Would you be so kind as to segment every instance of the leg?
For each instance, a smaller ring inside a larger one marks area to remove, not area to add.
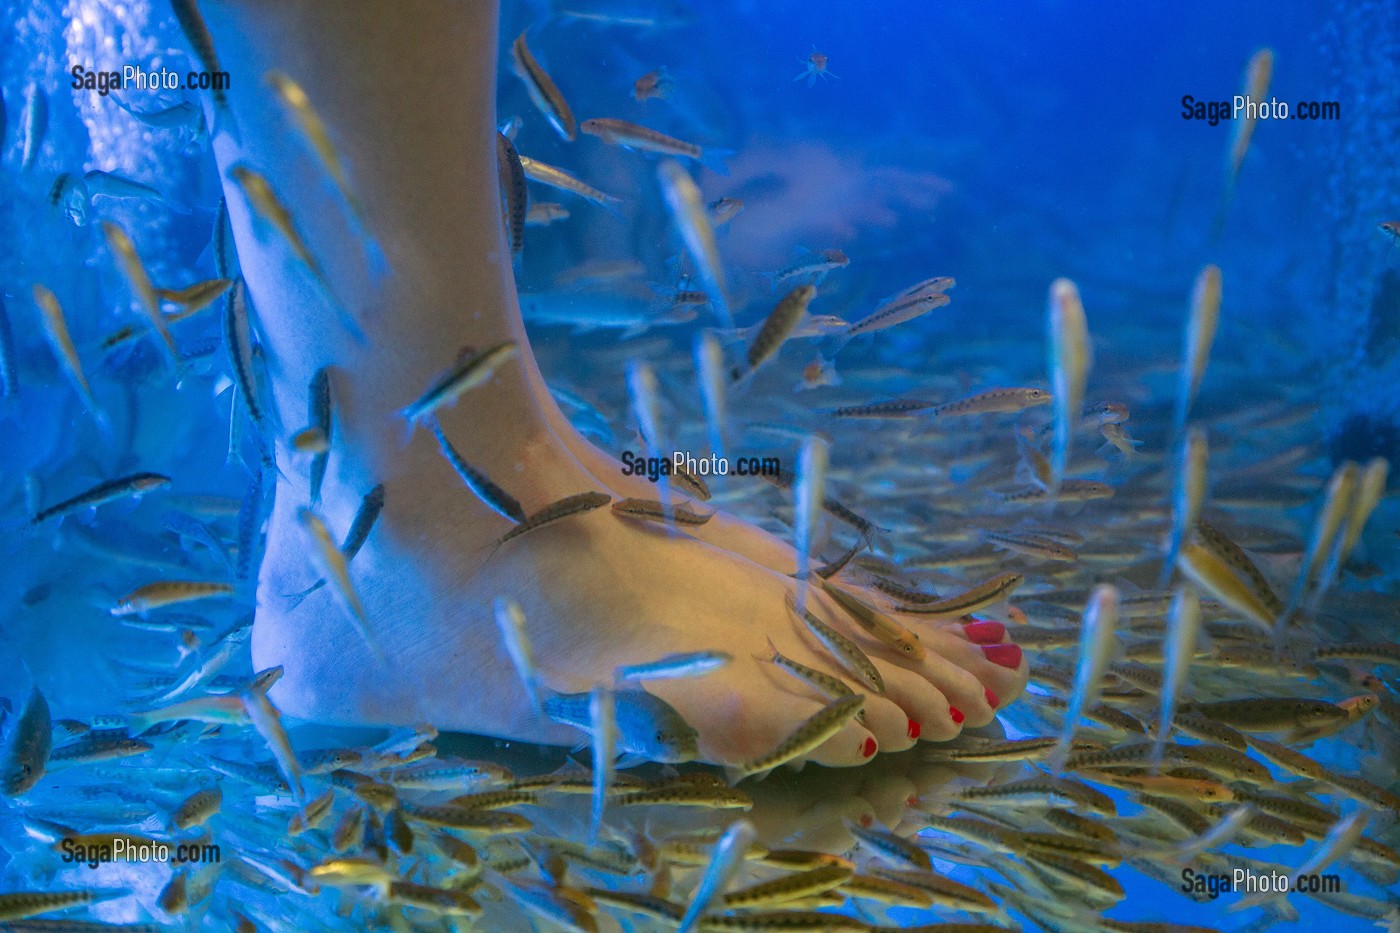
[[[377,665],[325,588],[291,610],[285,597],[315,579],[295,513],[309,498],[305,468],[286,457],[260,578],[253,652],[257,667],[286,666],[274,698],[291,715],[335,723],[432,723],[442,727],[560,744],[578,741],[574,730],[534,719],[497,636],[490,605],[504,593],[521,601],[546,682],[557,691],[587,690],[619,664],[646,661],[676,651],[724,648],[735,663],[709,677],[654,686],[700,731],[702,755],[729,763],[767,751],[819,704],[758,661],[768,637],[803,663],[830,666],[790,623],[783,606],[793,560],[787,545],[727,517],[717,517],[695,538],[662,535],[601,510],[514,540],[482,566],[489,545],[509,527],[462,486],[425,429],[404,443],[403,408],[468,344],[479,348],[511,338],[527,349],[497,207],[493,111],[497,24],[493,2],[404,4],[390,17],[379,4],[247,0],[205,6],[220,56],[236,78],[229,96],[239,137],[221,136],[214,146],[222,173],[240,161],[268,176],[344,304],[368,335],[358,343],[281,238],[253,215],[235,184],[225,183],[239,256],[267,350],[275,403],[290,431],[303,423],[307,382],[319,367],[331,365],[338,420],[321,509],[334,535],[342,535],[362,494],[377,482],[386,486],[386,508],[351,572],[390,663]],[[563,419],[527,350],[441,418],[444,430],[464,455],[534,511],[563,496],[590,490],[653,496],[651,485],[622,476],[617,464],[585,442]],[[872,648],[891,685],[888,699],[870,698],[866,728],[854,723],[812,756],[833,764],[859,763],[871,748],[907,748],[912,718],[929,739],[955,735],[949,701],[974,724],[991,718],[983,683],[1005,702],[1024,687],[1025,668],[993,665],[955,628],[924,631],[931,658],[916,670]],[[275,68],[302,83],[334,136],[393,273],[377,284],[365,273],[364,252],[329,186],[262,81]]]

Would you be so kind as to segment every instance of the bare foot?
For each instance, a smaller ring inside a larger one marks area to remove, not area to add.
[[[501,594],[518,599],[548,688],[580,692],[610,678],[613,667],[681,651],[724,649],[734,663],[705,677],[650,686],[698,730],[701,758],[731,764],[765,753],[822,704],[820,699],[764,662],[767,639],[804,664],[839,671],[785,611],[794,556],[786,544],[731,517],[719,516],[691,537],[637,524],[603,509],[534,530],[493,551],[490,545],[511,527],[462,484],[426,428],[408,433],[400,411],[466,348],[514,340],[522,349],[492,380],[440,414],[442,429],[463,456],[533,512],[569,494],[655,495],[654,486],[623,476],[617,463],[582,439],[559,413],[529,352],[500,228],[493,123],[497,27],[495,6],[424,3],[385,19],[382,11],[297,0],[246,0],[206,10],[223,64],[238,78],[228,95],[238,136],[223,133],[215,142],[240,260],[266,356],[273,406],[283,426],[275,445],[281,472],[260,575],[253,651],[256,667],[285,666],[273,697],[289,716],[340,724],[434,723],[437,727],[540,742],[574,743],[577,731],[534,716],[498,636],[490,605]],[[986,722],[1025,687],[1026,667],[1015,648],[987,653],[958,626],[913,622],[928,649],[927,660],[913,665],[875,642],[862,642],[886,679],[886,696],[868,698],[864,723],[852,722],[810,756],[818,762],[842,766]],[[297,605],[287,598],[318,578],[296,512],[310,501],[308,463],[288,450],[285,438],[307,423],[307,386],[318,369],[330,366],[336,419],[320,511],[335,538],[343,535],[365,491],[383,483],[386,506],[350,573],[386,660],[378,663],[327,586]],[[334,137],[392,273],[378,282],[369,275],[363,243],[330,184],[262,80],[277,69],[303,85]],[[274,227],[255,213],[229,172],[240,163],[266,176],[324,270],[330,297]],[[365,332],[359,341],[342,324],[347,311]]]

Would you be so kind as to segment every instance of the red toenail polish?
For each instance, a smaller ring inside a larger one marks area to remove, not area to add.
[[[984,688],[984,692],[987,702],[992,709],[997,709],[999,706],[999,697],[992,691],[990,689]]]
[[[1000,642],[1006,631],[1005,625],[999,622],[979,620],[965,626],[964,629],[970,641],[979,644],[991,644]]]
[[[915,720],[909,719],[908,722],[908,737],[911,739],[918,739],[921,733],[921,724]]]
[[[1022,658],[1022,650],[1018,645],[1006,643],[1007,644],[994,644],[982,646],[982,651],[989,660],[1001,666],[1012,669],[1018,669]]]
[[[960,724],[965,720],[965,715],[960,710],[955,707],[950,707],[949,710],[951,718],[955,724]]]
[[[872,737],[867,737],[864,742],[861,749],[862,756],[866,758],[872,757],[876,750],[877,746],[876,740]]]
[[[874,822],[873,816],[869,814],[863,814],[860,818],[859,823],[864,828],[870,828]]]

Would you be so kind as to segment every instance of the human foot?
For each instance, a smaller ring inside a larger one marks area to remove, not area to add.
[[[296,514],[310,499],[306,465],[277,445],[281,472],[260,578],[253,652],[257,667],[285,666],[273,697],[292,716],[327,722],[393,724],[427,721],[444,728],[559,744],[579,741],[574,730],[534,717],[499,640],[490,604],[508,594],[522,604],[545,682],[554,691],[581,691],[610,678],[613,667],[681,651],[723,649],[734,663],[701,679],[655,683],[651,689],[699,729],[701,757],[731,764],[768,752],[821,702],[761,660],[770,637],[784,653],[812,666],[835,669],[785,612],[793,555],[780,541],[723,516],[691,538],[636,524],[605,509],[566,519],[490,550],[509,526],[462,485],[425,429],[405,443],[401,409],[465,348],[515,340],[523,352],[441,418],[443,430],[465,457],[533,511],[568,495],[593,490],[622,495],[655,494],[578,436],[559,414],[527,349],[497,215],[492,132],[496,13],[485,4],[476,20],[434,7],[386,25],[373,13],[344,8],[329,18],[316,3],[246,3],[207,11],[224,63],[247,78],[229,94],[239,138],[221,135],[214,146],[223,174],[240,162],[267,176],[325,270],[338,310],[272,226],[257,217],[235,183],[226,182],[231,222],[266,352],[273,400],[287,435],[305,423],[307,385],[318,370],[331,365],[336,422],[320,510],[334,536],[343,534],[364,492],[383,483],[386,507],[350,573],[387,662],[378,664],[327,587],[294,607],[288,598],[317,579]],[[989,657],[956,626],[920,626],[929,658],[913,666],[875,643],[864,644],[887,681],[886,697],[869,696],[863,725],[853,721],[810,756],[820,762],[845,765],[984,722],[1025,686],[1025,664],[1019,657]],[[301,81],[340,144],[365,211],[394,271],[380,282],[366,275],[362,246],[324,178],[257,77],[276,68]],[[445,80],[464,92],[451,108],[433,109]],[[359,341],[340,325],[345,311],[364,329]]]

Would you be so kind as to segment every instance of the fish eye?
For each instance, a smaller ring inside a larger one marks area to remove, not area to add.
[[[901,650],[908,654],[914,654],[914,646],[910,643],[905,642],[901,647]]]

